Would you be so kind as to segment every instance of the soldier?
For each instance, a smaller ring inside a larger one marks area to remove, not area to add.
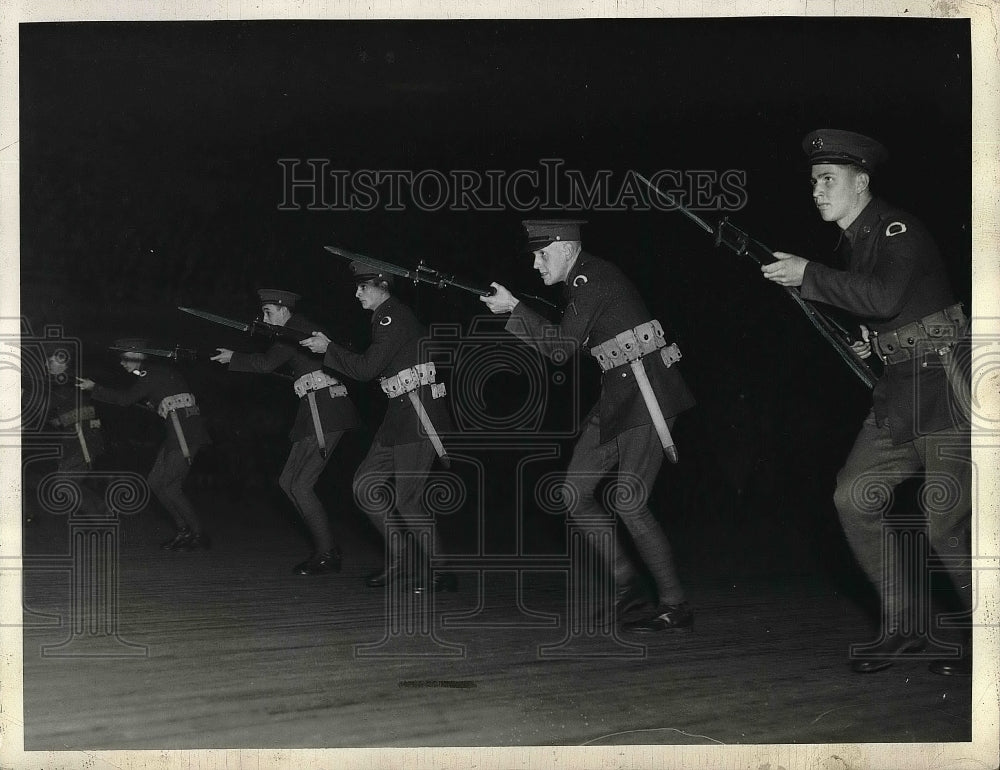
[[[355,295],[364,309],[372,312],[372,342],[363,353],[353,353],[318,332],[300,343],[314,352],[325,353],[323,365],[358,381],[369,381],[377,377],[389,400],[384,419],[365,458],[357,470],[354,479],[354,497],[361,502],[384,540],[386,536],[386,517],[392,513],[393,496],[384,494],[380,487],[390,480],[394,481],[396,510],[405,524],[424,517],[421,497],[436,453],[444,455],[437,432],[450,429],[450,418],[443,402],[444,386],[435,382],[434,364],[423,359],[419,345],[428,332],[404,303],[392,294],[393,278],[356,261],[349,264],[356,282]],[[387,559],[384,569],[370,577],[366,583],[371,587],[379,587],[408,578],[398,552],[393,559]],[[456,590],[457,581],[454,573],[438,572],[431,577],[429,584],[414,585],[415,592]],[[441,541],[435,527],[433,547],[436,554],[442,552]],[[429,575],[429,569],[418,570],[418,575]]]
[[[359,426],[359,415],[344,386],[336,379],[322,370],[321,362],[292,342],[278,339],[262,354],[243,353],[220,347],[211,360],[229,365],[229,371],[267,373],[288,364],[295,379],[294,391],[299,400],[299,408],[290,435],[292,447],[279,479],[279,485],[291,501],[311,533],[315,549],[310,557],[292,569],[296,575],[314,575],[341,571],[342,551],[334,544],[326,511],[314,491],[315,485],[345,431]],[[300,298],[299,294],[277,289],[259,289],[258,293],[264,322],[298,331],[305,337],[318,327],[295,310],[295,304]]]
[[[141,351],[149,346],[145,339],[130,338],[117,341],[112,348],[120,352],[121,366],[138,379],[129,388],[119,390],[102,386],[87,378],[77,378],[77,387],[84,391],[90,391],[93,400],[123,406],[139,404],[155,410],[167,423],[167,432],[147,479],[151,490],[172,518],[177,530],[175,536],[160,545],[167,551],[209,549],[210,542],[192,505],[184,493],[183,484],[188,475],[192,461],[202,446],[211,443],[194,397],[183,376],[173,367],[149,361]]]
[[[823,129],[809,133],[801,144],[811,166],[812,197],[822,219],[840,227],[839,254],[844,270],[782,252],[774,252],[779,261],[762,267],[763,276],[783,286],[801,287],[801,296],[852,312],[864,325],[865,340],[853,346],[863,358],[875,353],[886,366],[873,392],[874,404],[837,479],[834,501],[850,546],[869,579],[879,590],[886,626],[871,658],[854,660],[851,668],[860,674],[882,670],[907,653],[922,650],[926,638],[907,633],[907,620],[915,610],[900,576],[891,571],[883,576],[883,515],[892,498],[892,490],[907,478],[925,471],[943,482],[940,487],[949,491],[930,516],[930,544],[946,561],[956,586],[968,585],[969,569],[956,566],[968,552],[970,513],[970,464],[967,416],[962,412],[969,399],[951,348],[965,336],[969,323],[951,291],[942,258],[930,234],[916,218],[874,196],[869,187],[873,171],[887,156],[885,148],[874,139],[847,131]],[[932,661],[930,670],[942,674],[969,674],[969,659]],[[968,591],[959,591],[967,610],[972,607]],[[958,390],[949,397],[950,385]]]
[[[74,387],[73,371],[75,364],[66,348],[62,346],[54,346],[47,351],[46,364],[48,375],[49,417],[48,421],[51,428],[68,433],[62,441],[62,450],[56,472],[78,476],[81,495],[80,508],[84,514],[92,516],[102,513],[104,506],[98,493],[87,483],[88,479],[82,475],[91,471],[105,447],[100,421],[89,396]]]
[[[523,222],[536,268],[546,286],[565,282],[566,309],[559,325],[549,323],[496,282],[494,295],[481,298],[493,313],[511,313],[506,329],[553,360],[563,360],[583,347],[595,355],[603,371],[601,397],[585,419],[567,471],[571,515],[593,519],[609,515],[595,499],[594,492],[601,478],[618,468],[619,493],[614,506],[656,582],[659,604],[651,616],[622,624],[624,629],[637,632],[653,632],[692,628],[694,618],[677,575],[669,543],[645,503],[664,460],[661,448],[677,415],[694,405],[694,400],[674,362],[677,347],[664,345],[662,329],[649,313],[637,289],[614,264],[585,252],[582,247],[579,220],[531,220]],[[599,616],[612,623],[640,605],[643,597],[634,568],[618,540],[614,557],[617,602],[610,613],[597,607]],[[650,341],[648,354],[621,356],[621,336]],[[640,362],[628,367],[626,358]]]

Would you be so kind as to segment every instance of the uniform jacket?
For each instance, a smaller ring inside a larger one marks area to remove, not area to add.
[[[565,283],[566,307],[559,325],[552,324],[521,302],[515,308],[505,328],[548,357],[557,359],[574,353],[582,347],[588,356],[590,349],[623,332],[653,319],[635,286],[614,264],[582,251]],[[599,410],[601,443],[609,441],[627,429],[653,423],[630,366],[626,365],[603,372],[600,400],[594,408]],[[692,407],[695,402],[676,364],[668,368],[657,353],[642,358],[647,375],[665,418],[670,418]]]
[[[850,312],[871,329],[880,332],[891,331],[955,303],[940,253],[930,234],[915,217],[878,199],[873,199],[843,233],[838,249],[848,269],[842,270],[811,261],[807,264],[801,289],[802,298],[823,302]],[[952,428],[954,411],[949,407],[949,388],[944,367],[934,360],[939,357],[932,350],[927,355],[887,366],[873,393],[876,420],[881,427],[887,420],[894,444],[898,444],[920,435]]]
[[[420,341],[427,336],[427,330],[418,320],[410,309],[395,296],[390,296],[372,313],[372,343],[363,353],[354,353],[332,342],[328,346],[323,362],[324,366],[353,379],[365,381],[392,376],[404,369],[431,361],[421,356]],[[428,440],[407,393],[389,401],[384,419],[374,439],[383,445],[390,446]],[[436,431],[441,434],[451,430],[451,422],[444,398],[433,399],[428,385],[416,391]]]
[[[322,360],[299,345],[288,341],[278,340],[262,353],[248,353],[234,352],[229,365],[229,371],[261,373],[273,372],[280,366],[287,364],[294,378],[322,369]],[[315,400],[324,433],[337,432],[358,427],[361,422],[356,408],[349,396],[332,397],[327,387],[316,391]],[[307,396],[299,399],[299,406],[289,438],[294,442],[316,434]],[[321,329],[304,317],[293,313],[285,327],[302,332],[304,337]],[[295,397],[293,382],[288,382],[288,390]]]
[[[168,396],[191,392],[185,378],[174,368],[157,363],[144,362],[146,375],[141,377],[134,375],[135,380],[129,388],[118,390],[96,385],[91,392],[93,400],[122,406],[127,406],[135,404],[148,404],[155,412],[161,401]],[[193,453],[196,448],[211,443],[200,414],[193,414],[189,408],[181,408],[176,411],[189,448]],[[169,414],[164,421],[166,430],[165,447],[180,451],[180,445]]]
[[[77,420],[78,410],[93,406],[90,393],[80,390],[73,385],[73,375],[67,372],[65,384],[59,384],[53,377],[49,377],[49,408],[48,417],[51,429],[66,434],[62,441],[63,453],[59,464],[60,468],[67,470],[85,464],[85,459],[76,430],[76,422],[80,422],[91,460],[95,460],[105,449],[102,431],[99,426],[99,417],[95,414],[94,419]]]

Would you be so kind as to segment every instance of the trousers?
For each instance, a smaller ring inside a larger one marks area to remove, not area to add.
[[[573,452],[566,475],[566,501],[570,516],[586,523],[617,516],[628,530],[639,554],[655,580],[660,600],[662,604],[678,604],[684,601],[684,592],[678,577],[670,544],[646,503],[663,461],[663,452],[654,425],[644,425],[623,431],[614,439],[600,444],[600,426],[598,410],[593,410],[587,419]],[[612,567],[619,586],[636,574],[620,536],[615,538],[614,554],[601,554],[606,559],[614,559]],[[597,487],[617,466],[617,475],[609,488],[607,508],[594,497]],[[675,419],[669,419],[667,427],[671,427]]]
[[[171,517],[177,529],[188,529],[195,533],[200,533],[202,529],[201,521],[183,490],[183,484],[190,472],[190,465],[178,447],[165,443],[161,446],[147,479],[152,492]],[[199,450],[196,445],[190,449],[192,461]]]
[[[905,557],[886,548],[886,530],[892,526],[892,519],[885,518],[900,483],[923,472],[923,486],[919,495],[921,517],[926,523],[929,545],[942,560],[964,608],[971,609],[970,542],[972,469],[969,436],[960,432],[943,431],[918,437],[910,441],[893,446],[888,425],[877,426],[873,409],[867,417],[844,466],[838,474],[834,502],[847,540],[859,564],[878,591],[885,615],[893,622],[910,609],[913,597],[907,582],[926,579],[927,564],[917,564],[920,574],[910,575],[900,574],[899,565],[907,562]]]
[[[279,485],[296,509],[310,532],[317,552],[324,553],[329,552],[334,545],[328,516],[314,489],[319,477],[325,468],[344,431],[325,433],[326,457],[321,456],[315,435],[307,436],[293,443],[288,457],[278,480]]]
[[[423,505],[422,496],[436,453],[431,441],[425,440],[396,445],[385,445],[376,439],[355,474],[353,484],[355,499],[385,540],[386,536],[386,520],[396,514],[404,525],[411,526],[421,520],[426,521],[429,516]],[[436,525],[433,529],[433,551],[439,554],[444,551]]]

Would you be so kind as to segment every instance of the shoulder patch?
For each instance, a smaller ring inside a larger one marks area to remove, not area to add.
[[[588,279],[586,275],[580,274],[575,277],[573,281],[573,287],[578,287],[587,283],[588,283]]]
[[[898,221],[894,221],[888,225],[885,231],[885,236],[890,237],[904,233],[908,230],[904,223]]]
[[[387,326],[391,324],[392,320],[391,316],[383,316],[379,321],[380,326]]]

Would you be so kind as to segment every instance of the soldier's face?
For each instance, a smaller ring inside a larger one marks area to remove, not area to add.
[[[47,367],[48,371],[51,375],[56,376],[63,374],[66,371],[68,364],[66,356],[54,355],[47,358]]]
[[[374,310],[388,298],[389,293],[385,288],[370,281],[366,281],[358,284],[355,295],[364,309],[369,310]]]
[[[284,326],[290,317],[291,312],[286,306],[271,304],[266,304],[262,306],[262,314],[264,322],[273,325]]]
[[[569,241],[554,242],[543,248],[533,252],[534,258],[533,268],[538,270],[545,285],[551,285],[565,281],[570,271],[573,260],[573,254]]]
[[[843,228],[848,227],[861,210],[862,194],[868,187],[868,174],[851,166],[828,164],[817,164],[812,166],[810,182],[812,187],[812,197],[822,219],[828,222],[836,222]]]
[[[124,357],[120,359],[120,364],[125,371],[132,373],[140,369],[142,363],[142,359],[128,357]]]

